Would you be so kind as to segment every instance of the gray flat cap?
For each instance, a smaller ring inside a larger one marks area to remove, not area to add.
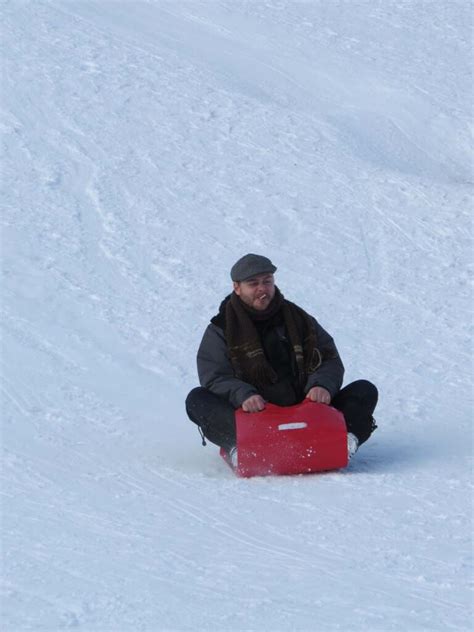
[[[277,269],[268,258],[260,255],[252,254],[247,254],[238,260],[233,266],[231,270],[231,279],[235,282],[239,282],[259,274],[270,273],[274,273]]]

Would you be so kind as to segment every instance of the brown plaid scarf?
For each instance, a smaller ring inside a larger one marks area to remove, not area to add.
[[[243,303],[234,291],[225,307],[226,324],[225,333],[231,361],[237,377],[261,389],[277,381],[276,373],[267,360],[261,342],[258,332],[252,320],[267,320],[281,310],[289,340],[292,347],[296,363],[299,386],[303,388],[309,374],[313,372],[321,365],[322,355],[317,346],[317,338],[314,324],[310,316],[301,308],[284,298],[279,289],[275,287],[275,295],[267,309],[263,311],[255,310]]]

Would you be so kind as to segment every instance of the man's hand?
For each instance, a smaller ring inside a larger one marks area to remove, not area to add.
[[[257,394],[252,396],[247,399],[242,403],[242,407],[245,412],[253,413],[262,411],[265,407],[265,400],[259,395]]]
[[[305,397],[312,401],[320,403],[328,404],[329,405],[331,401],[331,396],[329,392],[323,387],[315,386],[310,389]]]

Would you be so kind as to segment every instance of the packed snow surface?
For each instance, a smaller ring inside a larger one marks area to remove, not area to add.
[[[472,365],[471,328],[472,166],[472,6],[469,0],[228,0],[160,1],[4,0],[1,5],[3,174],[2,212],[2,494],[3,587],[1,625],[4,631],[81,629],[86,632],[183,630],[328,631],[466,631],[472,626]],[[285,296],[316,316],[335,338],[346,367],[346,383],[364,377],[379,386],[378,430],[345,470],[321,475],[236,479],[213,446],[202,448],[196,427],[187,420],[183,400],[197,382],[195,356],[203,331],[230,288],[229,269],[247,251],[269,255],[278,267],[276,281]]]

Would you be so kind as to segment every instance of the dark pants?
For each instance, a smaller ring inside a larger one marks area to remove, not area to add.
[[[186,410],[190,419],[199,426],[205,437],[211,442],[228,449],[236,444],[235,410],[231,404],[223,398],[202,387],[197,387],[190,392],[186,400]],[[364,443],[376,427],[373,418],[373,414],[378,398],[377,388],[367,380],[358,380],[341,389],[330,404],[343,413],[348,431],[354,434],[359,440],[359,444]]]

